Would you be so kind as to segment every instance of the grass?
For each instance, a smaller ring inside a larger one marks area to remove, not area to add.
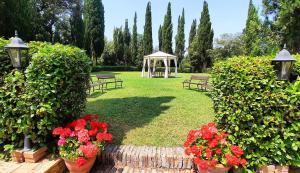
[[[116,72],[115,74],[124,81],[123,88],[114,89],[112,84],[109,90],[102,94],[100,91],[93,92],[88,99],[86,112],[89,113],[99,114],[102,120],[108,122],[110,127],[110,131],[113,135],[115,144],[149,145],[170,147],[171,146],[182,146],[189,130],[198,127],[202,124],[212,121],[214,117],[212,103],[206,92],[186,89],[182,89],[182,81],[189,78],[191,74],[179,74],[179,77],[166,79],[162,78],[141,78],[139,72]],[[92,80],[96,80],[94,72]],[[101,72],[104,73],[114,73],[112,72]]]

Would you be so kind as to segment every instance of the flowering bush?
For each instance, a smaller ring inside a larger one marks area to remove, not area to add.
[[[84,165],[87,161],[87,159],[95,157],[97,155],[98,151],[103,149],[105,143],[112,141],[113,138],[112,135],[107,132],[108,128],[107,123],[103,122],[97,122],[98,116],[96,115],[86,115],[81,118],[70,123],[65,128],[61,127],[55,128],[53,131],[53,135],[59,135],[58,146],[59,146],[59,150],[61,157],[65,159],[70,160],[76,161],[77,165],[80,166]]]
[[[202,170],[206,170],[210,167],[216,167],[217,164],[221,164],[227,167],[238,166],[245,166],[247,163],[246,159],[242,158],[243,151],[240,147],[233,145],[229,144],[229,143],[226,139],[228,135],[224,132],[219,132],[214,123],[210,123],[203,126],[198,130],[192,130],[190,131],[184,144],[185,150],[186,155],[193,155],[194,157],[193,162]]]

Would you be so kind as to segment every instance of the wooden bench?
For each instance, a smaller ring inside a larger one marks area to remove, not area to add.
[[[103,94],[104,84],[106,84],[100,81],[93,81],[91,77],[90,79],[90,83],[89,94],[91,93],[91,88],[93,91],[94,92],[96,86],[100,87],[99,88],[99,90],[101,90]]]
[[[202,76],[192,75],[189,80],[185,80],[183,83],[183,88],[184,88],[188,86],[190,90],[191,86],[192,85],[196,85],[199,91],[200,89],[203,90],[204,88],[205,92],[209,86],[208,82],[209,78],[209,76]]]
[[[113,83],[115,84],[115,88],[120,87],[122,88],[123,82],[121,79],[117,78],[116,77],[115,75],[107,74],[100,74],[96,75],[97,78],[100,82],[105,84],[105,89],[109,88],[107,87],[109,83]]]

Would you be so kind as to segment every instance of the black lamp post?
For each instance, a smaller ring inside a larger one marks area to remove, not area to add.
[[[280,51],[275,58],[275,59],[272,60],[272,64],[274,65],[274,69],[276,70],[278,80],[289,80],[289,78],[291,70],[292,65],[295,60],[291,55],[286,49],[286,45],[285,45],[283,50]]]
[[[24,68],[28,63],[28,52],[29,48],[27,46],[23,41],[23,40],[18,37],[17,31],[15,31],[15,37],[11,38],[11,43],[7,45],[4,47],[5,49],[8,53],[12,63],[13,67],[20,70]],[[25,134],[24,141],[24,151],[28,151],[32,149],[31,148],[30,138],[28,134]]]

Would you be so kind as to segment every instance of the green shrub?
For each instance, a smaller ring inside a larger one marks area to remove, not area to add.
[[[12,69],[13,68],[11,64],[11,61],[8,55],[4,50],[4,46],[8,44],[8,40],[3,40],[5,39],[0,38],[0,86],[3,81],[3,79],[2,79],[5,74],[9,73]]]
[[[72,120],[75,116],[80,114],[85,107],[87,94],[86,92],[89,86],[89,78],[91,67],[90,59],[86,56],[85,52],[77,48],[73,47],[58,44],[54,45],[47,45],[42,48],[35,54],[33,56],[30,64],[26,71],[26,91],[27,97],[31,105],[30,108],[30,115],[32,119],[29,130],[31,130],[31,139],[36,143],[45,143],[50,134],[51,129],[61,125],[65,122]]]
[[[30,41],[28,45],[29,49],[29,56],[30,58],[33,57],[34,54],[37,53],[38,53],[38,51],[47,46],[50,46],[51,44],[52,43],[45,42],[35,41],[31,41],[31,43]]]
[[[71,121],[84,110],[87,96],[86,92],[89,86],[89,82],[91,67],[90,59],[86,56],[85,52],[77,48],[69,46],[64,46],[59,44],[53,45],[46,43],[36,42],[32,42],[28,45],[32,47],[31,53],[33,56],[24,76],[23,73],[15,70],[5,76],[3,85],[0,89],[0,151],[3,151],[4,146],[9,144],[19,148],[23,143],[24,133],[29,134],[34,146],[40,146],[52,141],[52,137],[51,132],[54,127],[61,126],[65,123]]]
[[[249,163],[247,167],[252,168],[267,164],[299,165],[300,156],[299,153],[300,138],[299,131],[300,127],[299,108],[300,103],[299,94],[296,98],[296,95],[299,90],[299,84],[292,89],[288,86],[288,82],[277,81],[275,72],[271,64],[272,57],[236,57],[228,60],[216,63],[212,71],[212,80],[213,86],[212,97],[216,114],[216,120],[219,127],[231,134],[229,138],[231,141],[244,148]]]
[[[92,68],[92,72],[108,71],[139,71],[142,69],[137,68],[139,67],[129,66],[95,66]]]
[[[0,89],[0,147],[0,151],[3,151],[4,145],[13,143],[17,147],[21,147],[23,140],[23,131],[29,126],[26,126],[26,122],[28,119],[28,106],[31,106],[26,102],[25,89],[25,78],[24,74],[18,71],[13,71],[5,76],[3,85]]]
[[[190,62],[189,57],[187,57],[183,59],[179,66],[179,71],[182,73],[190,73],[194,70],[193,69]]]
[[[293,56],[296,60],[293,65],[293,70],[292,75],[297,76],[299,76],[300,74],[300,54],[295,55]]]

